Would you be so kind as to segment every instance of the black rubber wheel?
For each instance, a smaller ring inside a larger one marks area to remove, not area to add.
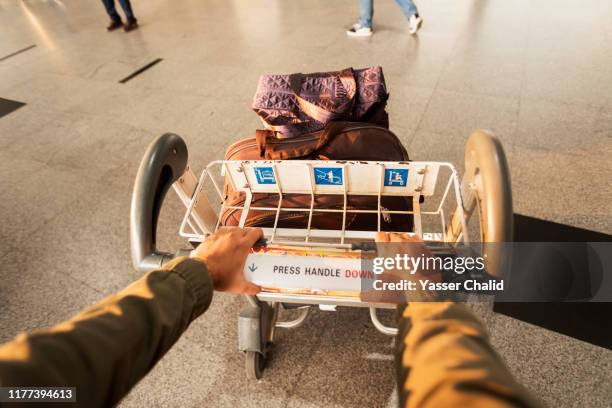
[[[261,378],[265,367],[265,357],[261,353],[253,351],[247,351],[245,355],[245,368],[246,374],[249,379],[253,379],[257,380]]]

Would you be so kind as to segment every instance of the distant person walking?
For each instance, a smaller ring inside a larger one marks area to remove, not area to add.
[[[373,0],[360,0],[360,18],[358,22],[354,24],[352,28],[346,31],[348,36],[372,36]],[[420,17],[416,6],[412,0],[396,0],[409,22],[409,33],[412,35],[416,34],[422,25],[423,19]]]
[[[109,32],[122,27],[126,33],[137,28],[138,26],[137,20],[134,16],[130,0],[119,0],[119,4],[120,3],[126,17],[127,21],[124,25],[120,16],[117,12],[115,6],[115,0],[101,0],[111,20],[110,24],[106,27]]]

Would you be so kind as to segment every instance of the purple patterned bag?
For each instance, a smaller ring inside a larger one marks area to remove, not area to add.
[[[385,110],[388,95],[381,66],[355,70],[348,68],[341,71],[321,73],[281,75],[264,75],[260,77],[252,108],[260,117],[265,127],[275,132],[277,137],[286,138],[320,130],[330,121],[347,121],[372,123],[388,128],[388,116]]]

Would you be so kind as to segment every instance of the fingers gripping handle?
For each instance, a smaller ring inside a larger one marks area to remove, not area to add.
[[[188,154],[186,144],[180,136],[170,133],[166,133],[155,140],[148,148],[141,162],[136,178],[132,196],[130,220],[130,234],[132,261],[135,268],[143,273],[159,268],[163,263],[173,258],[173,254],[159,252],[156,247],[156,234],[158,217],[166,193],[170,187],[184,172],[187,166]]]

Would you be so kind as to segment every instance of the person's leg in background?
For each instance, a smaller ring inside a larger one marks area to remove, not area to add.
[[[360,0],[360,20],[359,22],[362,27],[372,28],[373,8],[373,0]]]
[[[350,30],[347,30],[347,34],[350,36],[368,36],[372,34],[372,30],[373,4],[373,0],[360,0],[360,17],[358,23],[354,24]]]
[[[112,31],[123,26],[121,18],[117,12],[115,6],[115,0],[101,0],[105,8],[107,13],[111,19],[111,21],[107,28],[108,31]]]
[[[418,14],[418,10],[415,4],[412,0],[396,0],[397,4],[399,5],[409,22],[409,30],[410,34],[415,34],[420,28],[422,24],[423,20]]]
[[[134,15],[130,1],[131,0],[119,0],[120,4],[123,9],[126,16],[127,22],[124,27],[125,32],[126,31],[130,31],[138,27],[137,20]]]

